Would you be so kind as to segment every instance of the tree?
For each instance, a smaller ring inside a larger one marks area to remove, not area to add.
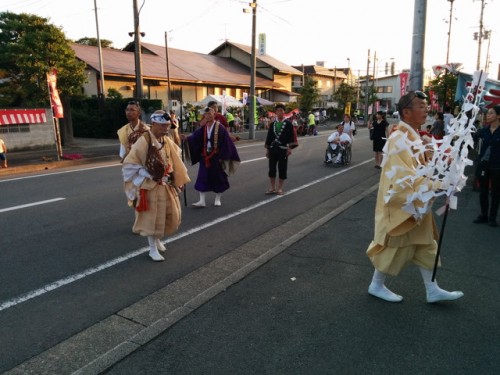
[[[79,39],[75,41],[75,43],[83,45],[92,46],[98,47],[98,43],[97,38],[89,37],[85,37]],[[109,40],[105,39],[100,39],[102,49],[103,48],[113,48],[113,42]]]
[[[429,81],[428,90],[436,93],[438,103],[442,108],[446,106],[454,107],[455,99],[455,93],[458,79],[456,75],[449,73],[438,75],[434,80]]]
[[[333,95],[333,99],[339,103],[339,107],[344,109],[348,102],[353,103],[356,101],[357,95],[357,91],[356,87],[350,85],[344,82],[339,85],[339,86],[337,90]]]
[[[64,108],[66,119],[62,122],[65,127],[62,132],[68,142],[72,140],[72,128],[69,104],[72,95],[81,93],[81,88],[86,80],[84,63],[76,59],[74,52],[61,29],[48,23],[48,19],[24,13],[16,14],[9,12],[1,12],[0,17],[0,76],[0,106],[7,107],[25,107],[38,106],[47,107],[49,103],[49,98],[46,73],[55,68],[57,72],[57,85]]]
[[[300,91],[300,95],[299,99],[300,107],[302,111],[307,113],[308,111],[312,110],[316,103],[318,102],[320,95],[319,89],[317,87],[317,82],[307,75],[305,78],[304,84]]]

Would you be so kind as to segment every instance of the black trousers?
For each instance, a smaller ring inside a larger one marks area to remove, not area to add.
[[[479,180],[479,195],[481,210],[481,215],[484,217],[489,217],[490,220],[496,220],[497,215],[500,202],[500,169],[483,168],[478,176]],[[490,193],[491,195],[491,206],[490,203]]]
[[[278,150],[270,150],[269,155],[269,171],[268,176],[271,178],[275,178],[278,172],[279,179],[283,180],[287,179],[287,163],[288,161],[287,150],[280,149]]]

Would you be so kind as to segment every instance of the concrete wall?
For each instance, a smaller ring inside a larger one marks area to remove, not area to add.
[[[54,131],[52,109],[45,109],[47,121],[46,123],[32,124],[0,125],[0,138],[2,138],[6,144],[9,152],[34,149],[47,149],[56,148]]]

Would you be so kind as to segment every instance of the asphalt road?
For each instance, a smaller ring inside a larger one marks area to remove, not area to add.
[[[126,205],[122,189],[120,166],[115,162],[1,179],[2,195],[0,217],[2,231],[0,261],[0,340],[3,349],[0,353],[0,371],[4,371],[42,353],[138,301],[256,238],[314,208],[330,198],[346,191],[378,173],[370,160],[372,155],[367,138],[358,137],[351,169],[335,169],[322,164],[328,130],[318,136],[301,138],[299,147],[290,160],[289,179],[285,187],[289,194],[282,197],[269,197],[262,194],[268,187],[267,164],[261,142],[239,145],[240,156],[243,161],[236,176],[231,179],[231,189],[223,195],[223,207],[198,210],[188,207],[184,210],[183,223],[178,236],[170,239],[167,261],[161,264],[153,264],[144,252],[146,244],[144,239],[131,233],[133,213]],[[301,229],[299,222],[274,238],[274,245]],[[197,193],[188,187],[188,203],[197,200]],[[189,168],[194,181],[197,166]]]
[[[366,294],[373,269],[364,253],[373,233],[373,216],[378,172],[374,169],[370,144],[363,129],[356,140],[352,167],[336,169],[323,166],[324,138],[301,138],[301,147],[293,156],[285,197],[262,196],[267,186],[261,145],[240,145],[243,162],[220,209],[211,206],[203,210],[186,209],[180,234],[170,242],[167,263],[153,265],[141,251],[144,240],[130,234],[131,214],[123,205],[120,187],[103,181],[112,180],[113,166],[30,179],[34,183],[64,200],[37,206],[36,214],[24,214],[12,224],[29,231],[36,218],[55,221],[50,225],[42,226],[26,241],[13,239],[8,229],[9,246],[4,247],[4,235],[0,240],[9,256],[0,255],[2,295],[1,303],[21,290],[14,284],[35,287],[37,278],[48,275],[75,275],[120,255],[127,260],[0,311],[0,372],[18,364],[9,374],[192,374],[500,374],[498,302],[500,255],[498,251],[499,228],[470,224],[478,209],[477,195],[469,184],[459,196],[459,209],[449,214],[442,252],[443,267],[437,273],[442,288],[463,290],[466,297],[453,303],[427,304],[421,279],[415,267],[409,267],[398,277],[388,279],[389,287],[406,298],[399,304],[389,304]],[[74,202],[75,206],[56,210],[45,206]],[[18,210],[0,212],[0,225],[10,225],[4,215]],[[18,202],[23,189],[7,189]],[[32,200],[47,197],[27,188]],[[39,179],[55,178],[55,184],[34,182]],[[71,194],[73,189],[88,199],[81,200]],[[190,190],[188,198],[191,203],[197,196]],[[82,201],[93,202],[88,212]],[[14,267],[21,267],[23,274],[17,274]],[[0,182],[2,192],[9,182]],[[51,247],[43,244],[54,237]],[[89,187],[86,181],[104,188]],[[52,216],[63,215],[61,222]],[[65,190],[58,185],[72,185]],[[104,203],[115,198],[115,204]],[[63,226],[62,232],[52,226]]]

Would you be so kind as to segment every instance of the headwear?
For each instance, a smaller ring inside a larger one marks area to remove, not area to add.
[[[167,124],[171,122],[171,119],[168,113],[161,111],[163,112],[156,112],[152,114],[150,118],[151,122],[153,122],[161,124]]]

